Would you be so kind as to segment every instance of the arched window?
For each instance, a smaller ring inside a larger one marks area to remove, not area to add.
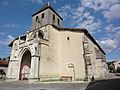
[[[43,33],[42,34],[39,30],[38,37],[42,39],[43,39],[44,36]]]
[[[42,32],[40,30],[38,33],[38,38],[44,39],[43,38],[44,36]],[[33,38],[36,38],[37,36],[36,31],[35,34],[34,33]]]

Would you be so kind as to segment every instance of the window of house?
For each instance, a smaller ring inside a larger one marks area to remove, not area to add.
[[[60,26],[60,20],[58,18],[57,22],[58,20],[58,26]]]
[[[38,16],[36,16],[36,21],[38,21]]]
[[[101,51],[96,48],[95,49],[96,59],[103,59],[104,57],[104,56]]]
[[[67,41],[68,40],[71,38],[67,37]]]
[[[42,13],[42,20],[44,17],[44,13]]]
[[[87,43],[84,43],[84,51],[85,53],[89,53],[89,47]]]
[[[53,23],[55,23],[55,15],[53,13]]]
[[[87,65],[91,65],[91,59],[89,54],[86,54],[85,57],[86,63]]]
[[[102,56],[101,54],[102,58],[102,60],[103,62],[107,60],[106,59],[105,55],[101,52]]]
[[[44,36],[43,35],[40,31],[38,34],[38,37],[43,39]]]

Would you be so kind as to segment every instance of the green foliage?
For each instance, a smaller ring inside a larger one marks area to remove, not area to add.
[[[117,67],[116,72],[119,73],[120,73],[120,67]]]
[[[113,63],[115,62],[113,61],[111,62],[109,62],[107,63],[108,67],[110,73],[114,73],[115,71],[115,67]]]

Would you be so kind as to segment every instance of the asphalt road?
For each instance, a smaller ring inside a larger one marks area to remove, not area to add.
[[[89,84],[85,90],[120,90],[120,79],[109,79],[107,80],[102,80],[91,82]]]
[[[0,83],[0,90],[85,90],[85,89],[88,84],[89,83],[43,83],[33,84],[29,84],[26,82],[20,81],[18,82],[14,82],[4,83]]]
[[[103,80],[93,81],[89,83],[68,83],[70,82],[66,83],[43,83],[29,84],[28,82],[22,81],[12,82],[0,83],[0,90],[120,90],[120,79],[110,79],[106,80]]]

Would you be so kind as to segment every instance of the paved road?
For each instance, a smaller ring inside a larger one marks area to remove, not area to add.
[[[27,84],[29,83],[24,81],[10,82],[4,83],[0,83],[0,90],[120,90],[120,79],[110,79],[106,80],[101,80],[88,83],[90,84],[86,83],[41,83],[31,84]]]
[[[120,90],[120,78],[116,79],[118,78],[114,79],[102,80],[92,82],[90,83],[89,84],[86,89],[87,90]]]
[[[85,89],[88,84],[86,83],[48,83],[50,84],[46,83],[33,84],[29,84],[26,82],[20,81],[18,82],[14,82],[4,83],[0,83],[0,90],[85,90]]]

